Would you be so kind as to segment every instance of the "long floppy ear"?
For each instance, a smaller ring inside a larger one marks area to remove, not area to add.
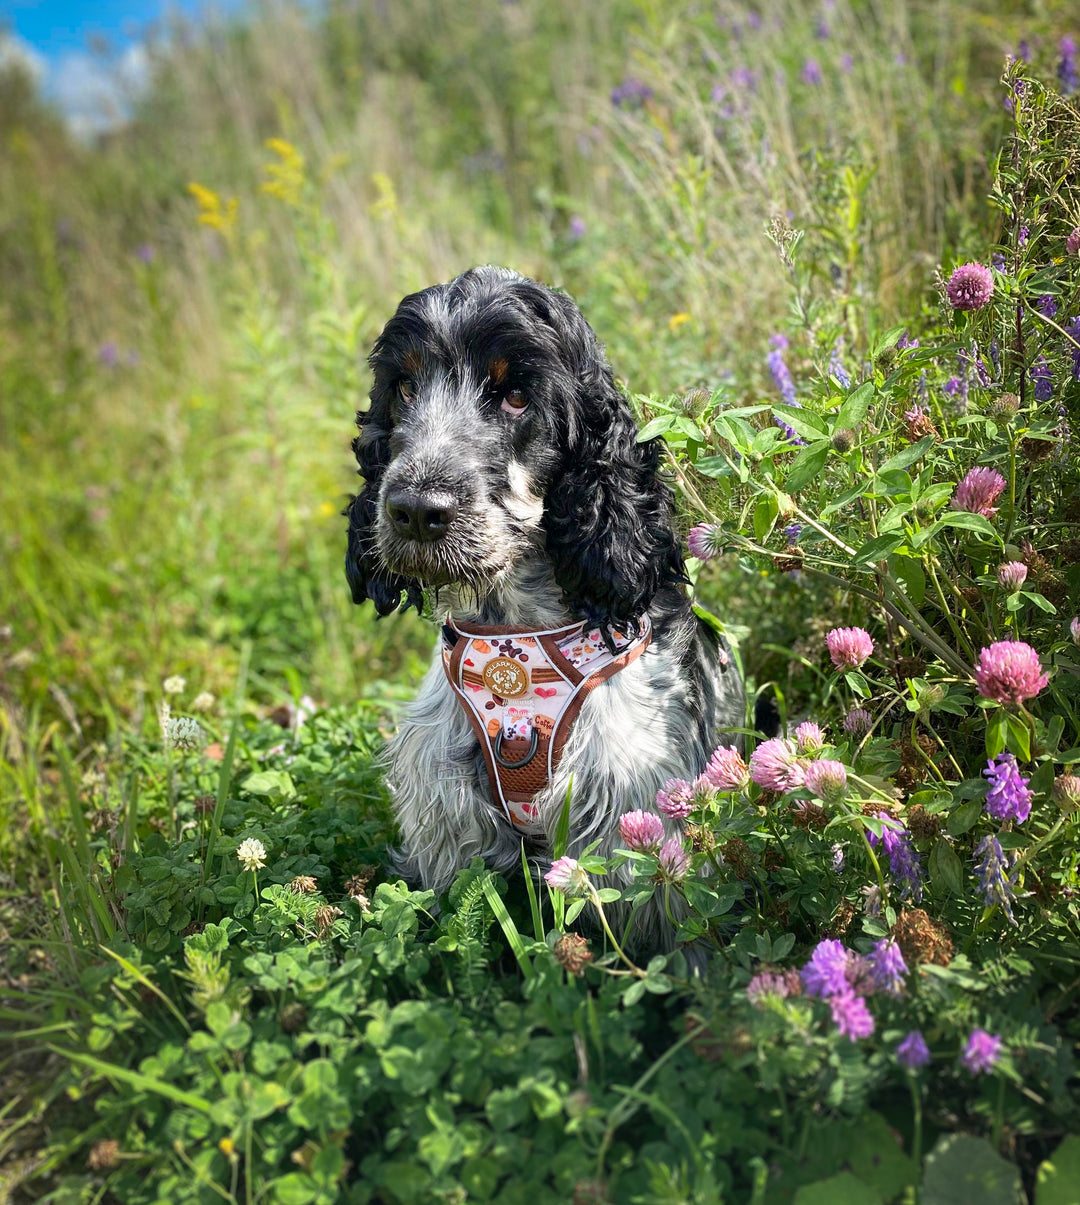
[[[353,602],[359,604],[370,598],[380,617],[390,614],[401,605],[403,611],[412,606],[421,611],[423,598],[420,582],[391,572],[381,560],[376,537],[376,521],[382,476],[390,460],[388,426],[389,404],[377,388],[372,394],[371,410],[357,413],[357,423],[361,433],[351,442],[365,482],[360,494],[353,497],[344,512],[349,521],[345,565],[346,577],[351,589]],[[406,596],[403,606],[401,596],[404,591]]]
[[[597,338],[571,300],[563,295],[547,293],[554,309],[548,320],[555,329],[574,382],[567,390],[562,465],[548,489],[543,522],[555,575],[569,605],[599,627],[621,626],[640,618],[661,586],[686,580],[681,548],[672,527],[673,496],[670,487],[659,474],[659,440],[637,443],[637,427],[630,408],[617,387]]]

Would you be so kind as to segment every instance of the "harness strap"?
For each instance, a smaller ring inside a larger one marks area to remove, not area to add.
[[[535,796],[551,782],[570,731],[588,693],[643,654],[651,641],[652,627],[646,615],[636,632],[626,635],[613,629],[609,634],[614,653],[598,629],[586,629],[583,621],[549,630],[518,632],[501,625],[481,625],[456,622],[449,616],[444,627],[443,667],[449,684],[461,702],[483,752],[494,802],[510,823],[526,832],[538,828]]]

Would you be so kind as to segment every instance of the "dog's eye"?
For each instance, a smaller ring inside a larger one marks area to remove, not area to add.
[[[404,401],[412,401],[415,395],[415,383],[411,378],[405,377],[399,380],[397,386],[397,392],[400,399]]]
[[[521,415],[528,403],[528,398],[521,390],[510,390],[502,399],[500,406],[501,410],[515,416]]]

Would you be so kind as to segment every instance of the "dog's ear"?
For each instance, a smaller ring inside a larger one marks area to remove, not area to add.
[[[617,387],[598,341],[573,302],[563,295],[549,293],[551,315],[547,320],[555,327],[571,379],[567,384],[561,465],[547,492],[543,521],[547,548],[557,580],[569,605],[595,625],[620,627],[640,618],[661,586],[686,580],[682,553],[672,525],[673,499],[671,488],[659,473],[659,440],[637,443],[637,425],[627,402]]]
[[[391,572],[381,559],[376,536],[376,524],[382,476],[390,460],[389,439],[389,403],[377,388],[372,395],[371,410],[357,412],[357,422],[360,433],[351,444],[365,482],[360,494],[353,497],[344,512],[349,520],[345,564],[346,575],[354,603],[359,604],[370,598],[380,617],[390,614],[400,606],[406,611],[411,604],[420,613],[422,606],[422,590],[418,581]],[[402,606],[402,592],[407,596]]]

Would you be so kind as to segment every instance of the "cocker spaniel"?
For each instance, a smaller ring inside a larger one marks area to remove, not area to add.
[[[722,732],[744,724],[744,693],[730,651],[691,610],[670,487],[658,471],[659,440],[638,443],[636,423],[590,326],[570,298],[509,270],[488,265],[403,298],[369,356],[375,383],[353,444],[365,486],[350,504],[346,572],[356,604],[370,598],[380,616],[433,599],[441,631],[433,663],[388,750],[389,781],[402,840],[402,870],[439,892],[477,855],[500,872],[520,867],[522,840],[529,860],[546,863],[569,789],[569,854],[598,841],[602,856],[619,844],[619,818],[631,809],[655,810],[656,793],[671,777],[692,780],[702,771]],[[663,919],[645,919],[655,943]],[[681,826],[665,817],[669,836]]]

